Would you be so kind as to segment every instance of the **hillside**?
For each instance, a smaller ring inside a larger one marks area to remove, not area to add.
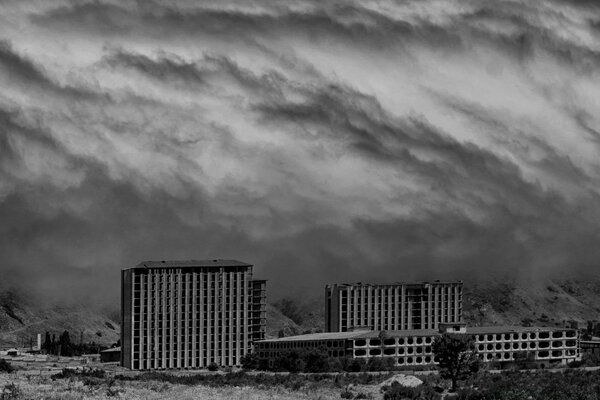
[[[484,283],[472,284],[465,284],[464,293],[464,318],[470,325],[486,325],[503,324],[555,326],[561,326],[570,321],[583,322],[600,319],[600,277],[587,277],[586,279],[580,278],[548,279],[543,281],[531,283],[522,283],[508,280],[490,280]]]
[[[267,304],[267,329],[266,338],[278,338],[281,332],[285,336],[293,336],[302,333],[302,328],[288,317],[283,314],[274,306],[270,304]]]
[[[483,282],[465,282],[464,287],[463,312],[464,320],[470,325],[519,325],[562,326],[573,320],[583,324],[589,320],[600,320],[600,276],[592,276],[584,278],[549,279],[535,282],[519,282],[508,278],[501,279],[489,278]],[[320,296],[295,302],[299,323],[299,329],[305,332],[322,330],[324,325],[324,307]]]
[[[5,347],[29,345],[30,341],[34,340],[38,333],[42,333],[42,341],[46,331],[58,335],[67,329],[73,341],[77,343],[83,337],[84,342],[94,342],[104,345],[111,345],[119,339],[119,323],[115,320],[114,315],[79,305],[62,305],[50,304],[34,300],[19,291],[12,290],[0,293],[0,346]]]

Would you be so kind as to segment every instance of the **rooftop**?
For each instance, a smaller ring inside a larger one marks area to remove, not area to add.
[[[143,261],[133,267],[125,268],[128,269],[160,268],[181,268],[204,267],[252,267],[252,265],[235,260],[213,259],[211,260],[177,260],[155,261]]]
[[[467,327],[466,331],[469,334],[485,334],[508,333],[513,333],[511,332],[520,333],[524,332],[555,331],[560,331],[569,330],[569,328],[551,327],[539,327],[534,326],[530,327],[516,326],[483,326],[479,327],[477,326],[475,327]]]
[[[362,286],[381,287],[379,286],[389,287],[401,285],[410,286],[420,287],[426,285],[454,284],[462,284],[463,282],[462,280],[448,281],[444,281],[437,280],[433,281],[409,282],[404,282],[382,283],[381,284],[375,283],[364,283],[360,282],[350,283],[343,283],[329,284],[326,286],[331,287],[336,285],[340,287],[357,286]]]
[[[358,330],[360,331],[342,332],[329,332],[308,334],[272,339],[267,339],[258,342],[276,342],[299,341],[337,340],[352,339],[360,339],[375,338],[379,337],[381,331],[377,330]],[[396,330],[394,331],[385,331],[386,337],[421,336],[430,336],[439,335],[438,331],[434,330]]]
[[[342,332],[329,332],[308,334],[272,339],[263,340],[258,342],[277,342],[300,341],[334,340],[357,339],[366,339],[379,337],[381,331],[377,330],[358,330],[360,331]],[[467,334],[475,335],[480,334],[514,333],[549,331],[557,331],[566,330],[569,328],[539,327],[503,326],[487,326],[483,327],[467,327]],[[420,336],[438,336],[442,334],[437,330],[428,330],[393,330],[385,331],[385,336],[390,338],[395,337]]]
[[[121,347],[116,347],[112,348],[106,349],[102,351],[100,352],[102,353],[108,353],[121,352]]]

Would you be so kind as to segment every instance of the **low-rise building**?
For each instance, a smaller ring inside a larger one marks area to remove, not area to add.
[[[104,350],[100,352],[100,360],[102,363],[115,362],[120,362],[121,356],[121,347],[114,347],[116,348],[112,348]]]
[[[469,335],[474,339],[475,349],[483,362],[514,363],[520,361],[530,361],[546,365],[557,363],[563,365],[581,358],[578,334],[577,330],[564,328],[505,326],[475,327],[467,327],[462,323],[452,325],[441,325],[439,330],[401,330],[387,331],[359,330],[347,332],[331,332],[302,335],[258,341],[255,346],[258,358],[272,366],[275,360],[286,351],[316,348],[326,351],[329,357],[340,358],[347,357],[367,360],[374,357],[385,358],[395,366],[420,366],[437,364],[438,360],[432,350],[433,341],[444,332]]]

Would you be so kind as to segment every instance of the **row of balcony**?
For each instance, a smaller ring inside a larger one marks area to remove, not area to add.
[[[573,330],[569,330],[567,331],[549,331],[513,333],[495,334],[486,334],[488,335],[480,334],[475,336],[476,340],[481,342],[492,341],[506,341],[525,340],[548,339],[577,338],[577,332]]]

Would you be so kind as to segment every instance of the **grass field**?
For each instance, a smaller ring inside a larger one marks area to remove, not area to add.
[[[55,367],[41,369],[21,368],[11,373],[0,373],[1,400],[43,399],[56,400],[93,399],[201,399],[263,400],[276,399],[289,400],[296,399],[317,400],[341,399],[341,392],[350,390],[354,397],[371,399],[382,398],[378,384],[390,374],[378,376],[363,374],[337,378],[328,375],[246,374],[241,372],[231,374],[181,373],[163,373],[123,374],[119,371],[92,368],[80,369],[69,368],[62,370]]]
[[[176,385],[160,382],[142,382],[118,381],[112,384],[86,385],[79,381],[65,380],[59,380],[53,381],[48,378],[30,378],[1,375],[0,380],[0,387],[5,388],[5,398],[20,399],[76,400],[81,399],[113,399],[118,398],[133,399],[201,399],[262,400],[279,399],[283,400],[300,399],[340,399],[340,391],[332,388],[305,388],[295,391],[283,388],[231,387],[219,387]]]
[[[307,385],[297,389],[282,387],[253,386],[235,387],[230,386],[216,387],[200,385],[186,385],[157,381],[142,381],[100,380],[96,383],[86,383],[76,379],[53,379],[49,377],[28,376],[9,374],[0,374],[0,388],[4,388],[4,399],[22,399],[67,400],[90,399],[113,399],[117,398],[128,399],[174,399],[178,400],[189,399],[242,400],[290,400],[295,399],[317,400],[340,399],[341,389],[332,385],[323,384],[315,385]],[[359,385],[352,388],[356,394],[361,393],[365,394],[367,398],[378,398],[379,388],[375,385]]]

